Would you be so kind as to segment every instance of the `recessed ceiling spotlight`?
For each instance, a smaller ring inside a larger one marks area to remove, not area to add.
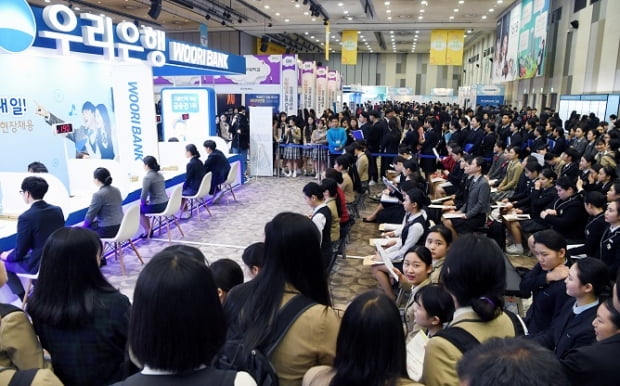
[[[387,17],[388,20],[392,20],[392,17],[390,16]]]
[[[427,6],[428,4],[428,2],[424,0],[422,2],[421,0],[421,5]]]
[[[316,18],[314,17],[310,20],[314,22],[315,20],[316,22]]]
[[[341,2],[339,2],[338,5],[339,7],[343,7],[341,6],[345,5]]]
[[[295,8],[300,8],[300,4],[296,3],[298,4],[295,4]]]
[[[450,16],[449,19],[452,20],[454,19],[454,16]]]
[[[347,14],[350,12],[348,10],[343,10],[345,11],[342,13]]]
[[[305,36],[306,35],[310,34],[308,32],[304,32]]]
[[[418,19],[421,20],[423,19],[423,16],[418,16]]]
[[[271,7],[268,5],[264,5],[265,10],[266,9],[269,9]]]
[[[483,14],[482,19],[487,19],[487,17],[488,16],[484,15]]]
[[[390,5],[390,1],[386,1],[385,0],[384,5],[389,6]]]
[[[275,16],[280,16],[280,14],[281,13],[277,12],[276,11]]]
[[[458,4],[459,3],[460,4],[464,4],[464,0],[459,0]]]
[[[424,9],[420,9],[419,11],[420,13],[424,13],[425,12]]]
[[[305,16],[309,15],[309,12],[305,11],[307,12],[304,12],[304,15],[307,15]]]
[[[495,9],[491,8],[490,7],[489,12],[493,13],[491,12],[494,12],[494,10]]]
[[[415,33],[418,34],[419,32],[419,30],[416,30]]]
[[[288,19],[284,19],[284,20],[287,24],[290,20]]]
[[[457,12],[459,12],[459,10],[460,9],[456,8],[452,11]]]
[[[392,12],[389,8],[388,10],[387,8],[386,13],[391,13]]]

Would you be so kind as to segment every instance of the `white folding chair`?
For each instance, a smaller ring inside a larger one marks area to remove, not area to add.
[[[122,275],[125,275],[125,267],[123,255],[123,243],[128,241],[128,243],[134,251],[140,262],[144,265],[144,262],[139,253],[132,240],[132,238],[138,231],[140,224],[140,209],[139,205],[132,205],[125,213],[118,232],[113,238],[101,238],[101,241],[105,244],[112,245],[114,252],[115,259],[120,261]]]
[[[211,217],[212,215],[205,198],[209,193],[212,183],[212,172],[209,172],[204,175],[198,190],[196,194],[192,196],[181,196],[185,199],[190,201],[188,203],[190,207],[190,214],[193,215],[194,205],[195,203],[199,220],[200,218],[200,205],[203,204]]]
[[[228,175],[226,179],[222,184],[225,191],[221,194],[223,194],[227,191],[229,191],[232,195],[235,201],[237,201],[233,190],[232,185],[235,182],[239,172],[239,168],[240,162],[234,162],[231,166]]]
[[[34,281],[38,280],[39,272],[38,270],[37,273],[33,274],[23,273],[16,273],[16,274],[22,283],[22,285],[25,281],[26,285],[23,287],[25,288],[25,292],[24,296],[22,300],[22,308],[25,309],[27,300],[32,287]]]
[[[146,217],[152,218],[148,232],[149,237],[155,226],[155,222],[159,220],[160,234],[161,232],[161,228],[165,219],[166,221],[169,242],[171,242],[170,221],[174,221],[183,238],[184,234],[177,220],[176,213],[180,210],[182,195],[182,185],[178,185],[173,191],[166,206],[165,210],[159,213],[146,213]]]

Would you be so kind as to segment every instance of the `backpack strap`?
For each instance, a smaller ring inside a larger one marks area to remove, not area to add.
[[[515,336],[521,336],[526,335],[524,324],[522,320],[519,316],[512,312],[508,310],[504,310],[503,312],[511,319],[515,332]]]
[[[301,314],[317,303],[302,294],[297,294],[278,311],[273,328],[268,340],[265,342],[269,342],[262,345],[261,349],[266,357],[270,357],[274,350],[279,344],[286,334],[288,330]]]
[[[34,368],[33,369],[21,370],[16,371],[10,381],[8,386],[30,386],[35,377],[36,373],[40,369]]]
[[[435,334],[435,336],[440,336],[448,341],[463,353],[464,353],[475,347],[481,343],[472,334],[460,327],[454,326],[440,331]]]

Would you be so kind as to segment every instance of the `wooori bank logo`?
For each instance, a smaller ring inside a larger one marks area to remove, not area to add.
[[[9,53],[15,53],[24,51],[33,45],[36,35],[36,24],[33,12],[29,4],[24,0],[2,0],[0,3],[0,52]]]

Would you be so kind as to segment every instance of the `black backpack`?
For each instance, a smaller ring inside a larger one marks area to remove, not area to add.
[[[480,344],[477,338],[463,328],[456,326],[449,327],[436,333],[435,336],[439,336],[447,340],[463,353],[463,354],[472,349]],[[504,312],[512,321],[516,337],[525,335],[525,330],[519,317],[510,311],[504,309]]]
[[[243,337],[236,338],[228,340],[215,358],[215,366],[219,369],[243,371],[248,372],[255,380],[258,386],[279,386],[277,374],[269,358],[286,334],[289,329],[299,316],[316,303],[302,294],[299,294],[294,297],[279,310],[277,314],[274,326],[268,338],[264,343],[250,351],[249,355],[244,357],[244,341]]]

